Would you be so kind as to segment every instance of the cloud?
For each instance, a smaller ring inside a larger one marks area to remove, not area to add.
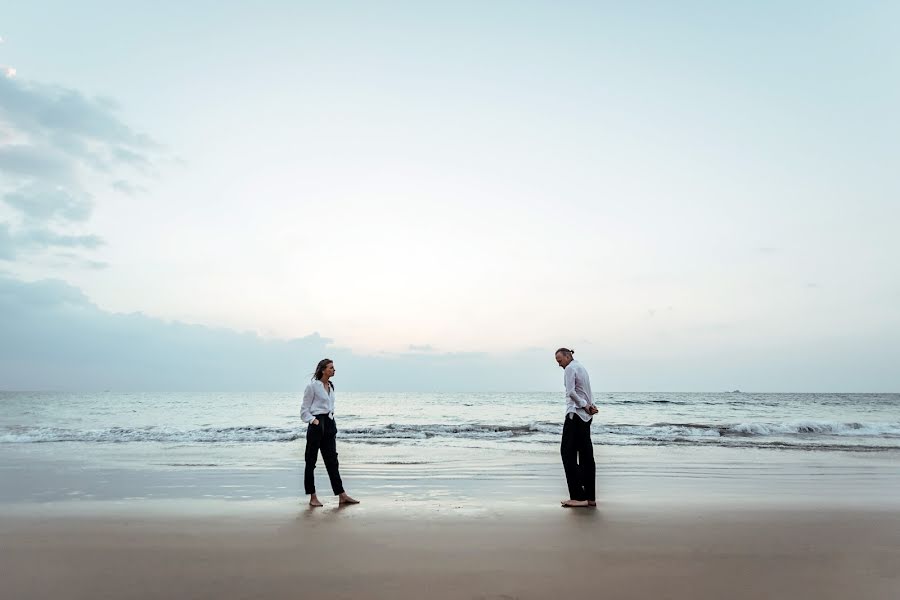
[[[434,352],[435,348],[430,345],[415,345],[411,344],[408,348],[410,352]]]
[[[107,99],[90,99],[77,91],[59,86],[12,80],[0,80],[0,114],[22,132],[29,134],[38,144],[41,140],[66,138],[105,146],[112,157],[121,151],[126,151],[128,161],[133,161],[136,154],[149,161],[148,153],[159,146],[147,136],[134,131],[122,122],[115,114],[112,104]],[[72,145],[69,150],[84,149],[84,145]]]
[[[0,329],[5,333],[0,340],[0,379],[3,388],[34,389],[203,389],[280,388],[300,379],[299,364],[312,364],[313,357],[323,355],[325,342],[317,336],[288,343],[265,341],[254,335],[154,319],[141,314],[117,314],[104,311],[95,305],[77,288],[58,280],[24,282],[0,275]]]
[[[55,248],[68,248],[87,252],[104,244],[100,237],[65,231],[70,225],[87,223],[92,213],[94,197],[83,182],[106,177],[114,189],[130,195],[142,188],[121,175],[121,170],[148,175],[161,154],[161,147],[149,137],[132,129],[119,118],[115,101],[106,97],[92,98],[70,88],[27,81],[0,79],[0,167],[4,176],[0,181],[0,199],[21,217],[19,224],[9,223],[4,228],[0,260],[25,260]],[[102,268],[105,264],[74,254],[70,258],[72,265]]]
[[[22,144],[0,144],[0,168],[7,177],[17,176],[22,180],[50,180],[70,183],[74,180],[73,162],[52,148],[44,148]]]
[[[137,195],[145,192],[146,191],[143,187],[135,185],[125,180],[116,180],[111,185],[112,188],[120,192],[129,196]]]
[[[4,72],[5,77],[14,77],[16,74],[16,69],[13,67],[5,65],[0,65],[0,69]],[[3,44],[5,42],[4,38],[0,35],[0,44]]]
[[[60,307],[64,306],[85,307],[93,306],[85,294],[77,288],[59,280],[46,280],[35,282],[27,282],[0,274],[0,306],[12,313],[20,313],[26,310],[42,310],[47,307]]]
[[[117,160],[131,165],[138,168],[148,169],[151,163],[143,154],[131,150],[123,147],[117,147],[112,149],[111,153]]]
[[[338,390],[361,391],[465,392],[542,391],[561,390],[562,376],[552,357],[553,348],[536,348],[500,355],[477,352],[442,353],[418,352],[366,355],[336,345],[318,333],[287,340],[264,339],[255,334],[161,320],[141,314],[112,313],[99,308],[77,288],[59,280],[22,281],[0,273],[0,389],[224,391],[298,391],[306,384],[317,361],[326,356],[336,361]],[[627,356],[615,348],[582,347],[576,356],[590,369],[595,394],[602,404],[605,390],[676,391],[680,390],[835,391],[891,391],[900,385],[896,364],[900,358],[900,344],[890,330],[878,336],[857,336],[776,347],[750,348],[740,344],[716,348],[705,354],[670,356]],[[4,229],[0,224],[0,249]]]
[[[105,311],[93,304],[79,289],[57,279],[28,282],[0,274],[0,389],[230,390],[299,390],[305,385],[317,361],[326,356],[336,361],[339,372],[337,382],[341,390],[395,391],[554,389],[559,385],[558,369],[554,369],[546,351],[497,358],[483,353],[402,353],[379,356],[364,355],[333,345],[329,339],[318,334],[286,340],[264,339],[255,334],[161,320],[141,314],[122,314]]]
[[[57,248],[93,250],[104,245],[105,241],[97,235],[79,235],[61,234],[45,228],[24,229],[13,232],[7,223],[0,223],[0,260],[14,261],[21,252],[36,252],[45,251]],[[106,263],[86,259],[74,253],[63,253],[57,256],[77,265],[93,269],[106,268]]]
[[[14,237],[18,244],[27,248],[36,248],[41,249],[57,247],[95,249],[101,246],[105,243],[101,238],[95,235],[73,235],[59,234],[47,229],[31,229]]]
[[[65,266],[68,264],[76,264],[82,267],[93,270],[102,270],[109,267],[109,263],[100,261],[85,259],[72,252],[58,252],[54,255],[62,260],[59,266]]]
[[[12,260],[15,256],[15,245],[11,235],[8,224],[4,223],[0,223],[0,260]]]
[[[6,204],[20,212],[29,220],[41,222],[53,219],[81,222],[86,220],[91,216],[92,204],[91,196],[79,190],[72,190],[59,186],[52,186],[40,183],[31,183],[13,192],[7,194],[2,198]]]

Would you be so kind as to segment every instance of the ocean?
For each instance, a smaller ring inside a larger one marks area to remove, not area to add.
[[[2,486],[0,501],[14,502],[175,497],[205,497],[243,499],[302,496],[301,478],[306,425],[299,419],[301,393],[126,393],[0,392],[0,467],[12,485]],[[781,394],[735,393],[597,393],[594,400],[600,409],[591,426],[600,479],[613,491],[616,483],[636,478],[677,481],[672,474],[683,473],[677,484],[732,477],[727,489],[738,494],[745,489],[732,480],[735,473],[753,474],[772,465],[783,465],[775,479],[787,490],[792,480],[811,478],[826,465],[832,475],[848,472],[851,479],[833,479],[836,491],[859,486],[862,475],[875,469],[882,481],[894,477],[900,456],[900,394]],[[561,392],[517,393],[382,393],[342,392],[338,386],[336,405],[339,453],[345,481],[357,480],[369,493],[397,495],[506,493],[511,496],[534,481],[549,495],[564,483],[558,453],[565,403]],[[327,485],[323,466],[319,466],[320,485]],[[631,487],[627,493],[639,493],[644,484]]]
[[[732,448],[770,448],[824,452],[892,451],[900,449],[900,394],[624,393],[603,393],[595,399],[602,410],[592,424],[595,445],[680,446],[720,446]],[[300,393],[109,393],[0,392],[0,444],[67,444],[68,448],[88,449],[95,445],[128,443],[222,445],[289,444],[305,438],[305,425],[299,418]],[[337,393],[337,417],[341,441],[358,444],[441,446],[472,442],[497,446],[558,444],[565,405],[561,393]]]

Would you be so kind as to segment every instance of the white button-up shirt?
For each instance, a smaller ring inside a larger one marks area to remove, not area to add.
[[[335,398],[334,392],[330,385],[327,391],[321,380],[313,380],[307,386],[304,392],[301,408],[301,418],[304,422],[311,423],[318,415],[327,413],[330,419],[334,420]]]
[[[572,412],[586,422],[591,420],[592,416],[587,412],[586,407],[594,405],[593,400],[589,376],[585,368],[577,360],[573,360],[564,368],[564,379],[567,403],[566,410],[566,419]]]

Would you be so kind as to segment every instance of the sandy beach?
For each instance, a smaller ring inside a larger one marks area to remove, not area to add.
[[[431,513],[424,509],[398,513],[378,504],[341,509],[333,505],[314,511],[298,505],[246,512],[232,506],[214,515],[118,512],[105,516],[88,511],[77,514],[25,513],[5,518],[0,526],[0,557],[4,597],[11,598],[272,598],[549,598],[570,596],[614,598],[739,598],[894,599],[900,592],[900,513],[880,510],[755,510],[749,507],[657,510],[643,513],[640,507],[569,510],[546,506],[505,511],[502,506],[486,511]]]
[[[260,598],[393,599],[710,598],[897,599],[900,593],[900,472],[891,399],[759,397],[752,402],[730,396],[700,398],[624,396],[610,399],[606,424],[595,440],[599,507],[595,509],[561,509],[559,502],[566,494],[556,424],[529,423],[531,404],[550,414],[558,408],[553,397],[511,396],[501,408],[518,418],[514,429],[498,429],[497,397],[465,398],[480,420],[453,428],[435,422],[435,412],[460,423],[473,411],[456,397],[403,398],[406,413],[383,416],[379,403],[398,399],[360,396],[339,445],[344,485],[363,505],[338,509],[323,470],[317,475],[324,509],[308,509],[302,483],[304,441],[289,419],[278,423],[272,415],[293,415],[291,398],[262,396],[252,405],[235,395],[220,415],[221,397],[175,395],[149,398],[117,396],[114,411],[105,396],[16,398],[0,456],[0,599]],[[155,410],[173,414],[168,417],[141,412],[150,399]],[[758,445],[789,443],[790,451]],[[782,411],[764,422],[762,411]],[[123,413],[136,421],[120,426]]]

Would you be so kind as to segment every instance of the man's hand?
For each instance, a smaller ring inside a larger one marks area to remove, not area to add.
[[[600,410],[594,405],[590,405],[587,412],[591,415],[597,414]]]
[[[312,425],[317,426],[319,425],[319,421],[316,417],[311,423]]]

